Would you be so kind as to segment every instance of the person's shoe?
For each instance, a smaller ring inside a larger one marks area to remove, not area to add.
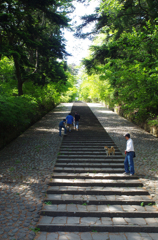
[[[133,176],[135,174],[130,174],[130,176]]]
[[[129,175],[129,173],[125,172],[124,171],[123,175]]]

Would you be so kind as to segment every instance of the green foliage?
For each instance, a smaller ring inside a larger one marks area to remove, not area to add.
[[[79,90],[79,99],[87,102],[91,102],[105,101],[109,103],[109,105],[112,105],[113,93],[113,91],[107,79],[107,81],[102,80],[102,77],[96,74],[93,74],[90,76],[83,72],[81,76],[82,80]]]
[[[149,127],[150,126],[154,126],[158,127],[158,115],[156,118],[152,120],[148,120]]]
[[[75,99],[77,91],[75,86],[76,82],[73,72],[67,71],[67,63],[63,60],[68,54],[65,49],[65,45],[63,35],[63,28],[70,28],[68,14],[74,10],[71,0],[57,0],[33,1],[29,2],[26,0],[20,1],[14,0],[6,1],[2,0],[0,3],[0,27],[1,31],[0,38],[0,120],[0,139],[1,147],[14,138],[42,116],[53,108],[54,106],[62,101],[71,101]]]
[[[157,126],[158,122],[157,118],[158,112],[158,66],[157,68],[158,59],[158,6],[155,1],[142,0],[138,1],[133,1],[109,0],[108,4],[101,0],[100,9],[96,11],[96,15],[95,19],[96,23],[93,33],[99,33],[90,49],[90,55],[83,60],[87,75],[83,76],[80,91],[80,98],[89,101],[104,100],[110,107],[118,106],[125,116],[138,123],[141,122],[147,122],[153,126]],[[91,16],[83,17],[84,22],[79,28],[81,33],[82,26],[86,26],[92,20]],[[92,93],[94,88],[94,93]]]
[[[0,62],[0,69],[1,67],[0,75],[0,116],[0,138],[3,139],[2,141],[5,146],[5,141],[6,136],[11,135],[14,131],[14,137],[18,136],[22,132],[29,126],[36,121],[42,116],[49,111],[53,109],[55,105],[65,100],[66,102],[75,100],[77,94],[76,81],[76,77],[69,72],[63,70],[65,76],[68,83],[63,84],[63,80],[59,78],[58,81],[51,81],[48,75],[44,80],[48,81],[43,84],[36,83],[30,79],[29,79],[23,83],[23,95],[21,96],[18,95],[17,81],[15,77],[15,71],[14,62],[12,58],[3,57]],[[16,136],[15,132],[19,133]],[[61,63],[60,66],[63,69]]]
[[[67,79],[65,73],[64,64],[56,59],[62,59],[67,55],[61,29],[69,27],[68,23],[70,20],[68,17],[68,13],[72,12],[74,8],[70,0],[63,0],[59,2],[58,0],[32,1],[28,4],[28,0],[19,1],[15,0],[11,0],[7,2],[3,0],[0,3],[0,27],[1,31],[0,42],[0,58],[6,56],[13,59],[14,63],[16,79],[17,80],[18,96],[23,95],[23,85],[28,79],[43,86],[49,82],[59,82],[65,83]]]
[[[87,203],[84,203],[81,205],[86,206],[87,206]]]
[[[16,97],[12,96],[2,95],[0,97],[0,113],[1,111],[0,120],[0,125],[4,127],[11,126],[17,127],[19,125],[24,125],[30,122],[30,115],[34,114],[35,110],[36,107],[37,109],[37,103],[36,99],[32,98],[31,97],[26,95],[26,96],[21,97],[17,96]]]
[[[44,203],[47,205],[51,205],[52,204],[51,201],[49,201]]]
[[[34,228],[30,228],[30,230],[37,234],[40,230],[40,228],[36,228],[38,227]]]
[[[60,101],[63,102],[70,102],[75,101],[75,100],[78,95],[77,81],[77,77],[76,77],[73,72],[71,75],[71,73],[67,71],[67,79],[68,79],[65,86],[63,88],[64,92],[63,90],[61,96]]]

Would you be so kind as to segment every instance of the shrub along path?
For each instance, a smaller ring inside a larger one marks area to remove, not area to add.
[[[64,137],[55,167],[50,180],[42,211],[40,213],[41,216],[36,228],[41,229],[35,239],[38,240],[60,240],[64,239],[89,240],[115,240],[113,239],[122,240],[143,239],[157,240],[158,236],[158,209],[148,192],[143,186],[142,182],[135,176],[123,176],[124,168],[123,164],[124,158],[117,146],[113,141],[86,104],[82,103],[74,103],[72,110],[72,114],[76,111],[80,112],[81,118],[79,132],[73,131]],[[107,157],[103,148],[105,145],[115,147],[116,152],[116,156]]]

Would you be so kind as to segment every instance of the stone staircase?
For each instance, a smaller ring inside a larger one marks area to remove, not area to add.
[[[61,239],[81,239],[85,240],[92,239],[144,239],[158,239],[158,211],[152,199],[137,176],[126,176],[122,174],[124,171],[124,158],[115,144],[86,104],[82,103],[74,103],[72,110],[72,114],[77,111],[81,116],[81,120],[78,133],[74,130],[70,133],[63,140],[58,157],[47,192],[47,196],[44,202],[43,210],[41,212],[41,217],[37,227],[42,232],[36,239],[40,240],[59,239],[62,232],[70,233],[70,238],[66,237]],[[107,156],[103,146],[114,146],[115,150],[115,155],[111,156]],[[131,238],[132,234],[137,234],[138,238]],[[100,232],[106,236],[101,238],[99,234]],[[72,238],[71,234],[77,233]],[[82,235],[85,232],[90,235]],[[51,233],[58,235],[48,235]],[[124,235],[117,235],[121,233]],[[69,236],[63,234],[62,236]]]

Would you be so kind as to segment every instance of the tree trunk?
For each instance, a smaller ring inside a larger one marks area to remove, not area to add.
[[[21,77],[20,67],[19,62],[16,58],[15,56],[14,58],[14,62],[16,71],[16,75],[18,82],[18,94],[19,96],[23,95],[22,85],[23,85]]]
[[[38,67],[39,56],[38,53],[38,49],[36,49],[36,58],[35,69],[37,73]]]

